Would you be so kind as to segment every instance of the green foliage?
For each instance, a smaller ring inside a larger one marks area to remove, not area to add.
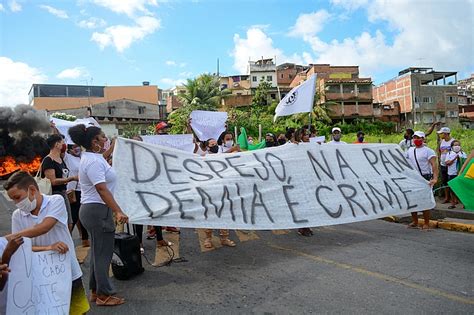
[[[124,127],[122,137],[127,138],[132,138],[132,137],[137,135],[141,135],[141,125],[133,124],[129,123]]]
[[[54,112],[56,113],[52,113],[51,116],[52,117],[59,119],[70,121],[74,121],[78,118],[76,116],[60,112]]]

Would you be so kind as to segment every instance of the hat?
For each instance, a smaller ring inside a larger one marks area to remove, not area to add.
[[[449,135],[450,131],[450,128],[446,127],[442,127],[439,131],[436,132],[439,134],[444,133],[448,133]]]
[[[335,133],[333,132],[337,131],[341,132],[341,129],[338,127],[334,127],[334,129],[333,127],[331,133]]]
[[[421,131],[416,131],[414,134],[414,136],[417,136],[421,138],[425,138],[425,133]]]
[[[155,126],[155,130],[158,131],[167,127],[168,127],[168,124],[165,122],[161,122],[159,123]]]

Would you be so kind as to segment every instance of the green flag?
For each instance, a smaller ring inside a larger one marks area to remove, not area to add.
[[[466,174],[471,167],[474,167],[474,158],[468,164],[464,170],[462,174],[460,174],[456,177],[448,182],[448,184],[453,191],[463,204],[466,210],[474,211],[474,179],[466,177]]]
[[[248,143],[246,131],[244,127],[241,127],[241,132],[239,136],[238,137],[237,142],[242,150],[255,150],[265,148],[266,144],[264,140],[263,142],[256,144],[250,144]]]

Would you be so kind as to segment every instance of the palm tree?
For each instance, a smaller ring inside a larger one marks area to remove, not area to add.
[[[184,86],[186,90],[183,94],[179,95],[179,99],[183,104],[183,106],[190,105],[207,107],[215,110],[220,105],[221,99],[228,92],[220,90],[219,78],[217,76],[210,74],[202,74],[196,78],[192,79],[188,79]]]

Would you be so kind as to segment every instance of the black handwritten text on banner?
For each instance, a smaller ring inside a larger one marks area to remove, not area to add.
[[[260,229],[281,229],[339,224],[366,220],[433,208],[434,201],[429,184],[410,165],[396,145],[339,145],[291,144],[257,151],[228,154],[210,155],[203,157],[168,148],[120,138],[114,151],[114,167],[117,171],[118,181],[115,196],[132,223],[199,228]]]

